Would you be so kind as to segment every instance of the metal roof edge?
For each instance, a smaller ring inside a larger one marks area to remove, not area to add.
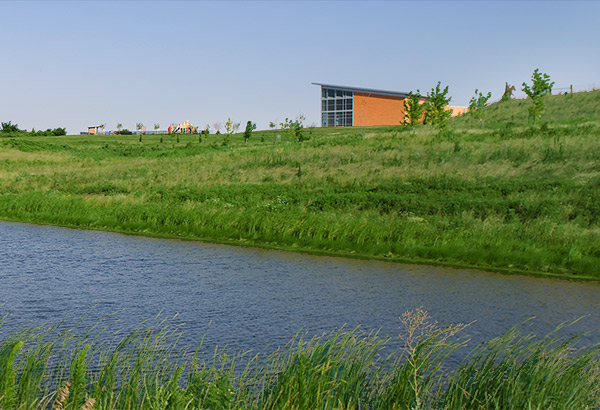
[[[322,87],[337,89],[348,91],[363,93],[380,95],[402,97],[408,97],[409,93],[407,92],[401,92],[395,91],[374,89],[358,87],[343,86],[313,82],[312,85],[318,85]]]

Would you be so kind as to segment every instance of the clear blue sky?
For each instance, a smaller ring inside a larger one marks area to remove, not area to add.
[[[315,82],[400,91],[429,90],[439,81],[449,86],[453,105],[467,105],[475,89],[492,92],[492,99],[500,99],[506,80],[520,89],[523,81],[529,82],[533,70],[538,67],[556,82],[555,89],[573,84],[576,89],[600,88],[600,1],[545,1],[443,1],[439,2],[383,1],[300,1],[219,1],[94,1],[0,1],[0,121],[11,121],[28,130],[65,127],[70,134],[85,130],[88,125],[106,123],[108,129],[115,129],[117,122],[132,130],[139,121],[152,129],[155,122],[165,129],[170,123],[188,121],[200,126],[226,121],[228,117],[240,122],[255,121],[260,129],[268,128],[269,121],[281,121],[304,113],[307,123],[320,124],[320,90],[310,82]]]

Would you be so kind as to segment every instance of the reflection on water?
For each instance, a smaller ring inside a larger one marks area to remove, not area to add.
[[[127,236],[109,233],[0,222],[0,303],[4,302],[0,315],[9,314],[9,318],[0,328],[0,338],[10,330],[28,325],[58,322],[69,315],[73,321],[95,305],[84,321],[91,323],[102,315],[117,312],[106,321],[111,328],[128,330],[160,312],[166,317],[178,314],[176,322],[184,324],[182,344],[196,347],[204,334],[206,346],[228,346],[236,350],[268,351],[285,343],[300,329],[313,333],[323,333],[345,324],[350,327],[360,326],[365,329],[380,329],[383,335],[396,335],[399,330],[398,318],[403,312],[423,306],[441,324],[477,321],[466,331],[472,339],[470,346],[499,335],[518,322],[536,316],[526,327],[537,334],[546,333],[562,322],[586,316],[571,329],[572,334],[595,329],[585,342],[600,342],[600,284],[501,275],[469,270],[312,256],[300,254],[171,240]]]

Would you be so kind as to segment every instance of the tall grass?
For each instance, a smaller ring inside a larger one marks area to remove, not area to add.
[[[460,337],[465,325],[440,327],[422,309],[403,315],[404,332],[399,337],[405,346],[397,352],[385,347],[390,339],[357,330],[339,329],[318,337],[296,336],[287,345],[264,357],[252,357],[215,350],[211,358],[203,359],[202,345],[194,352],[181,350],[176,346],[180,330],[170,328],[167,323],[155,323],[121,338],[90,338],[89,333],[76,337],[71,331],[54,328],[42,328],[19,331],[0,341],[0,408],[5,409],[338,409],[484,409],[529,408],[549,409],[600,408],[599,347],[578,347],[576,338],[562,338],[560,328],[540,339],[514,328],[504,335],[477,348],[461,362],[449,368],[447,358],[457,349],[464,348],[468,341]]]
[[[527,124],[526,102],[510,101],[489,107],[484,127],[467,116],[454,119],[451,132],[441,136],[425,125],[411,129],[400,126],[310,130],[310,140],[298,144],[279,131],[262,131],[245,144],[241,135],[233,136],[229,147],[220,145],[220,136],[206,136],[201,144],[192,136],[182,136],[179,144],[170,136],[162,144],[157,136],[146,136],[141,144],[135,136],[77,136],[0,139],[0,218],[148,235],[166,236],[393,260],[446,264],[577,277],[600,278],[600,143],[600,119],[596,115],[600,91],[566,96],[551,96],[547,112],[548,124],[536,129]],[[588,118],[570,121],[573,101]],[[511,116],[523,115],[523,122],[511,121]]]

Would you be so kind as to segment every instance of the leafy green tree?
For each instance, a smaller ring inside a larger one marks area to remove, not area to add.
[[[224,127],[227,134],[232,134],[233,132],[233,128],[234,124],[230,117],[225,123]]]
[[[226,134],[224,137],[222,144],[223,146],[229,145],[231,136],[235,131],[235,123],[230,119],[232,118],[228,118],[228,119],[225,123],[224,127],[225,127]]]
[[[2,128],[0,131],[2,133],[16,133],[22,131],[18,128],[18,124],[12,124],[11,121],[7,121],[9,122],[1,122],[0,124]]]
[[[276,123],[272,121],[270,123],[269,121],[269,126],[271,129],[275,129],[276,127]]]
[[[246,144],[251,135],[252,131],[256,129],[256,124],[251,121],[248,121],[246,125],[246,128],[244,132],[244,141]]]
[[[475,88],[475,96],[471,98],[469,106],[469,114],[480,120],[483,127],[483,120],[481,116],[482,109],[486,107],[488,102],[491,97],[491,92],[489,92],[485,95]]]
[[[425,109],[425,105],[421,103],[422,97],[418,88],[416,93],[409,92],[408,98],[404,100],[404,117],[403,124],[413,126],[418,124],[421,122]]]
[[[555,83],[550,81],[550,76],[544,73],[540,73],[537,67],[532,74],[532,85],[531,87],[524,82],[522,90],[532,99],[533,104],[528,109],[530,116],[534,122],[538,122],[541,118],[542,114],[545,109],[544,96],[551,93],[552,88]]]
[[[451,115],[451,111],[446,109],[451,99],[448,95],[448,85],[442,91],[441,86],[441,82],[438,81],[436,87],[432,88],[431,92],[427,94],[427,98],[425,104],[425,112],[424,123],[428,123],[438,127],[439,131],[446,131],[448,119]]]
[[[282,130],[286,130],[287,133],[298,142],[302,142],[308,139],[304,136],[303,127],[304,129],[303,122],[306,118],[301,114],[293,121],[287,118],[286,118],[284,122],[280,124]]]
[[[154,126],[155,131],[156,131],[160,128],[160,124],[159,123],[155,123]]]
[[[116,126],[118,131],[120,132],[123,126],[121,123],[117,123],[117,124]]]

